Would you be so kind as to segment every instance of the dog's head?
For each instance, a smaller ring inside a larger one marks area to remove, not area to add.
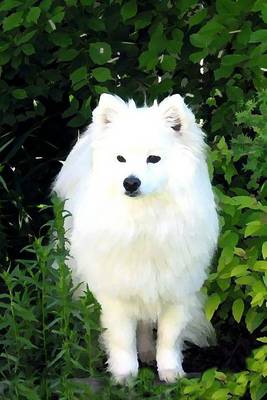
[[[184,102],[180,95],[174,95],[167,98],[159,104],[155,101],[152,107],[137,108],[132,100],[126,103],[118,97],[103,93],[97,107],[93,112],[93,123],[91,128],[92,140],[92,170],[103,189],[114,193],[126,195],[130,197],[138,198],[143,195],[159,194],[166,190],[170,182],[171,176],[180,175],[181,182],[188,177],[193,159],[197,158],[203,154],[203,136],[202,132],[195,122],[194,115]]]

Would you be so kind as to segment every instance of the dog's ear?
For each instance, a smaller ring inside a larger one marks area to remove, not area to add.
[[[189,122],[194,122],[195,120],[194,116],[190,110],[185,104],[183,98],[179,94],[175,94],[164,99],[159,105],[159,109],[161,112],[163,117],[168,125],[177,133],[181,133],[183,129],[187,126]]]
[[[100,124],[104,127],[108,125],[113,122],[114,119],[120,111],[124,110],[126,106],[123,100],[117,96],[114,96],[109,94],[103,93],[100,97],[98,105],[93,112],[93,122],[99,124]]]

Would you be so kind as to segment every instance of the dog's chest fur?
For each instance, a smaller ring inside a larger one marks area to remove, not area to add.
[[[125,202],[115,205],[110,204],[106,207],[98,202],[87,207],[87,212],[84,205],[77,213],[72,237],[72,251],[78,263],[77,271],[83,280],[89,283],[90,289],[97,294],[104,293],[128,299],[132,297],[148,304],[156,303],[160,301],[172,301],[174,297],[178,298],[200,289],[205,278],[205,268],[209,261],[211,244],[204,232],[204,221],[196,209],[193,215],[188,212],[188,203],[177,203],[168,198],[161,198],[154,201],[150,199],[131,199],[131,207]]]

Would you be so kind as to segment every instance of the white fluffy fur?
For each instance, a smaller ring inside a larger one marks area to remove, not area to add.
[[[156,348],[156,359],[160,378],[170,382],[183,375],[181,346],[186,338],[200,345],[208,345],[208,337],[212,335],[212,328],[205,318],[200,290],[207,275],[207,270],[216,246],[218,234],[218,221],[214,199],[205,159],[205,145],[202,131],[197,125],[193,114],[179,95],[174,95],[151,107],[137,108],[132,100],[127,103],[114,96],[103,94],[93,114],[93,122],[68,156],[54,184],[54,189],[66,202],[66,208],[73,214],[66,224],[70,237],[72,259],[69,260],[75,280],[86,282],[102,307],[102,325],[104,329],[103,337],[108,356],[109,369],[117,381],[122,382],[138,373],[137,347],[140,358],[150,362],[153,354],[152,324],[157,324],[158,332]],[[141,195],[133,198],[125,195],[122,180],[133,174],[141,180]],[[146,163],[148,155],[158,155],[162,159],[156,164]],[[177,133],[173,128],[179,120],[182,129]],[[117,155],[121,155],[127,160],[123,164],[117,160]],[[139,334],[136,342],[136,328]]]

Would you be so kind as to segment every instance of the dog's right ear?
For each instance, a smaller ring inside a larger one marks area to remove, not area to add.
[[[195,117],[191,111],[186,105],[182,97],[178,94],[174,94],[164,99],[159,105],[159,109],[161,112],[164,119],[169,126],[171,126],[176,133],[180,133],[184,131],[189,125],[195,122]]]
[[[111,124],[118,114],[126,108],[126,105],[123,100],[119,97],[104,93],[100,97],[98,105],[94,110],[93,113],[93,122],[97,124],[104,126],[102,127],[106,127],[110,124]]]

